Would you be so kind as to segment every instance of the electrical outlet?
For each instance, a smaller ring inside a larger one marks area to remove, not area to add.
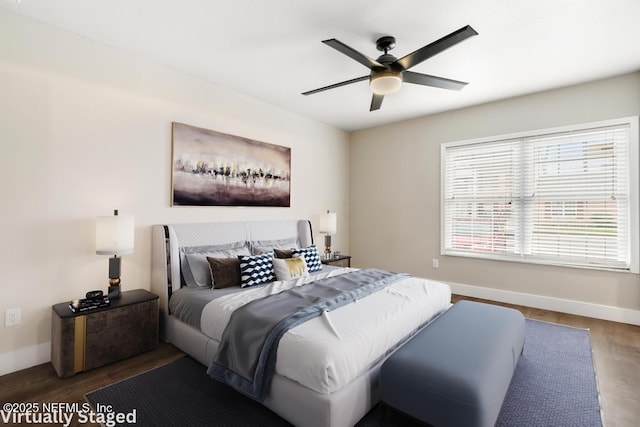
[[[5,326],[8,327],[18,325],[21,323],[21,308],[14,308],[10,309],[7,309],[6,311]]]
[[[437,269],[439,268],[439,260],[437,258],[433,258],[435,259],[432,259],[432,268]]]

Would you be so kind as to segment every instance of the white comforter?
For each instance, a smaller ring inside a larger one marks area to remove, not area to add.
[[[328,394],[340,389],[373,365],[400,341],[450,305],[451,293],[449,286],[443,283],[412,277],[408,277],[362,299],[310,320],[288,331],[281,339],[277,352],[276,373],[286,377],[320,393]],[[275,282],[265,286],[216,298],[206,305],[201,316],[201,330],[208,336],[219,341],[233,311],[250,301],[319,279],[345,273],[354,269],[343,268],[320,273],[311,277]]]

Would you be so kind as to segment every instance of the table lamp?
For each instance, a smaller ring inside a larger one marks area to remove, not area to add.
[[[99,216],[96,220],[96,254],[103,255],[114,255],[109,260],[109,280],[108,297],[111,299],[116,299],[120,297],[120,278],[121,262],[118,255],[134,252],[134,217],[130,215],[119,215],[118,210],[114,210],[114,216]]]
[[[331,213],[328,209],[327,212],[320,215],[319,224],[319,231],[325,234],[325,258],[327,259],[331,258],[331,236],[336,233],[337,227],[337,213]]]

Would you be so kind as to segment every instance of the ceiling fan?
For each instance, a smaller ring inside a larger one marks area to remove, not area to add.
[[[388,53],[396,44],[395,38],[391,36],[380,37],[376,42],[377,50],[385,52],[376,60],[370,58],[336,39],[329,39],[322,42],[348,56],[371,70],[370,75],[359,77],[302,93],[302,95],[309,95],[369,79],[371,89],[373,93],[370,109],[372,111],[380,109],[385,95],[398,91],[403,81],[411,83],[447,89],[458,90],[462,89],[467,83],[455,80],[408,71],[412,67],[468,38],[479,34],[470,26],[468,25],[399,59]]]

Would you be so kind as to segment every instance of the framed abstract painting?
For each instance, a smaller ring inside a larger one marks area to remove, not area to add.
[[[255,206],[290,207],[291,148],[263,142],[179,123],[172,122],[172,177],[171,206]]]

